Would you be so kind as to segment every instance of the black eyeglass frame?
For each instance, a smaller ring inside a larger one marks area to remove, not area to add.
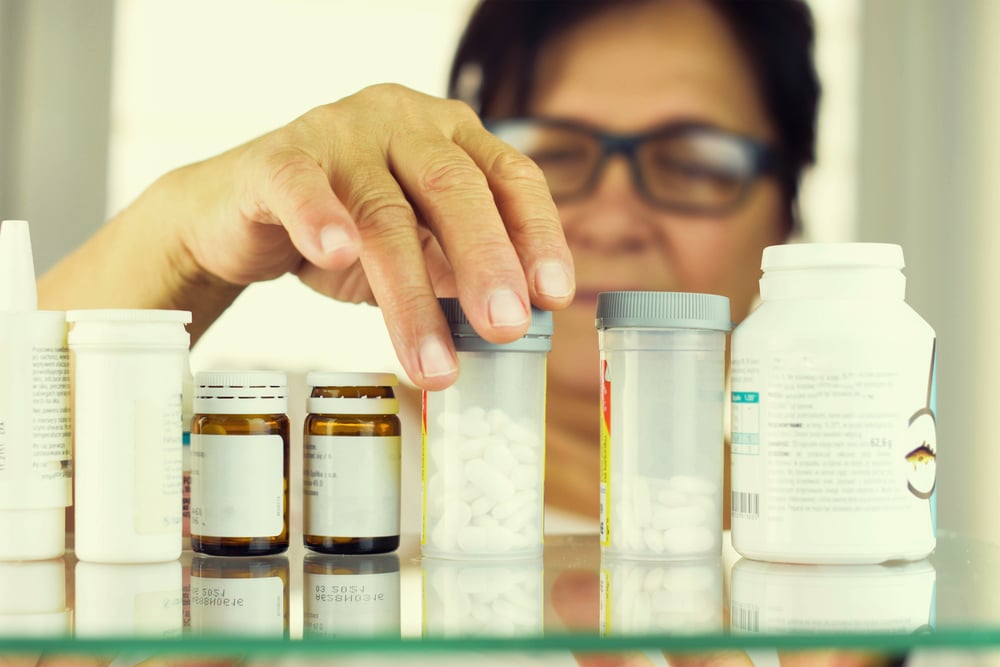
[[[787,166],[779,150],[753,138],[725,130],[711,124],[694,121],[671,122],[640,133],[613,133],[585,123],[559,118],[520,116],[514,117],[482,120],[486,129],[502,138],[502,129],[520,126],[545,127],[566,130],[586,135],[597,141],[601,152],[588,177],[578,192],[558,196],[557,201],[570,201],[584,198],[592,193],[609,159],[619,154],[626,158],[633,181],[640,195],[651,205],[660,209],[692,216],[711,216],[727,214],[738,208],[750,193],[751,187],[762,175],[769,174],[777,176],[780,183],[785,184]],[[637,157],[638,148],[648,141],[687,135],[688,134],[710,135],[722,138],[738,146],[746,154],[750,168],[742,180],[739,194],[725,205],[710,207],[665,201],[654,196],[648,187]]]

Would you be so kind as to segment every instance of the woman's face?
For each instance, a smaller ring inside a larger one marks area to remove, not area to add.
[[[535,98],[530,102],[531,115],[570,119],[615,132],[639,132],[679,120],[705,123],[771,144],[776,137],[749,66],[723,19],[706,3],[699,0],[671,0],[622,5],[600,13],[550,42],[541,54]],[[634,187],[626,159],[617,155],[608,162],[591,195],[558,206],[576,269],[577,295],[572,306],[555,314],[556,327],[550,362],[550,382],[594,390],[597,385],[597,339],[594,324],[597,292],[611,290],[656,290],[713,293],[729,296],[733,322],[739,322],[748,312],[757,290],[761,252],[765,246],[782,242],[786,238],[779,187],[773,178],[758,178],[743,203],[730,213],[713,217],[693,217],[656,208],[645,201]]]

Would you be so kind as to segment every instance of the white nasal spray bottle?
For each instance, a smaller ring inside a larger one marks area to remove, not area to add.
[[[65,549],[65,509],[71,502],[71,438],[69,361],[65,312],[37,310],[37,296],[28,223],[22,220],[5,220],[0,225],[0,560],[36,560],[63,556]]]

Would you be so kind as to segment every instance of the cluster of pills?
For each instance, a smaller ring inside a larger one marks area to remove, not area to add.
[[[541,549],[542,517],[543,434],[541,426],[515,420],[500,408],[488,410],[473,406],[459,412],[440,412],[434,419],[425,439],[425,550],[434,555],[477,556],[535,554]]]
[[[495,636],[518,637],[537,635],[543,633],[542,564],[539,559],[501,565],[424,558],[423,563],[424,572],[425,634],[440,636]]]
[[[712,480],[690,475],[676,475],[667,479],[636,475],[618,475],[612,480],[610,509],[611,519],[610,525],[611,551],[618,553],[652,557],[661,556],[678,558],[718,554],[721,547],[721,513],[719,488]]]
[[[644,561],[605,559],[602,563],[602,584],[606,594],[601,596],[602,612],[602,629],[605,634],[701,633],[722,630],[722,565],[718,558],[708,560],[666,564]]]

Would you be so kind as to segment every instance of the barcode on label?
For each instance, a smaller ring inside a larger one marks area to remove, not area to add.
[[[759,493],[755,493],[731,491],[732,517],[755,519],[759,518]]]
[[[731,607],[731,627],[737,630],[747,632],[759,632],[759,608],[755,605],[751,605],[733,601]]]

